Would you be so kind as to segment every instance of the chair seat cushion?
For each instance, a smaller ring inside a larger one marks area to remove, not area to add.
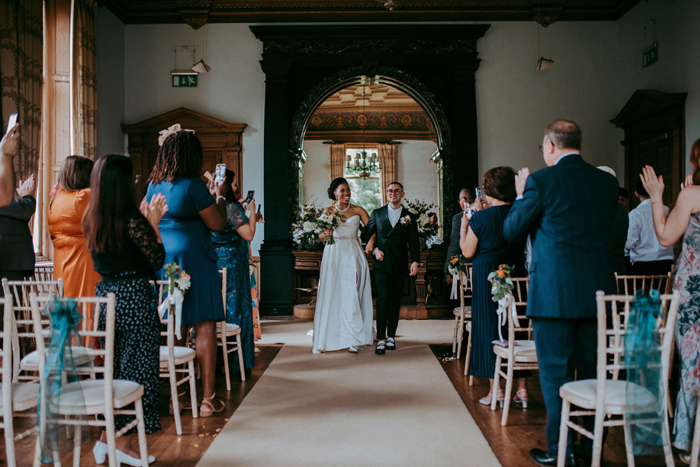
[[[179,346],[174,346],[174,355],[175,365],[185,363],[195,358],[195,350],[191,348],[187,347]],[[161,366],[167,365],[168,359],[168,346],[160,346],[160,362]]]
[[[241,329],[239,325],[234,324],[230,323],[226,323],[226,335],[229,336],[235,335],[241,333]],[[221,324],[217,322],[217,333],[221,333]]]
[[[39,384],[33,383],[12,383],[12,393],[13,411],[23,411],[36,406],[39,389]],[[0,410],[3,406],[2,398],[0,396]],[[2,385],[0,382],[0,392],[2,389]]]
[[[471,318],[471,313],[472,307],[470,306],[465,306],[464,308],[465,318]],[[461,312],[461,307],[455,307],[453,310],[453,315],[456,316],[460,316]]]
[[[58,413],[63,414],[78,414],[82,413],[83,402],[87,414],[92,414],[104,412],[105,394],[105,380],[84,380],[82,381],[68,384],[63,386],[61,392],[58,409]],[[143,386],[133,381],[119,380],[113,380],[113,399],[115,408],[120,408],[132,403],[142,397],[144,390]]]
[[[71,347],[73,356],[73,361],[76,367],[80,367],[89,363],[94,363],[94,356],[87,353],[85,347],[79,347],[75,346]],[[38,355],[36,351],[32,351],[23,357],[20,362],[20,369],[26,371],[38,371],[39,369]]]
[[[514,350],[515,360],[521,362],[537,362],[537,355],[534,341],[526,340],[516,340],[515,343]],[[493,348],[495,354],[503,358],[508,358],[508,349],[499,345],[494,345]]]
[[[575,381],[567,383],[560,387],[560,396],[575,405],[585,409],[595,409],[597,393],[597,379],[586,379],[588,380]],[[606,413],[615,414],[619,415],[625,411],[627,404],[627,382],[620,380],[606,380],[605,385],[605,409]],[[630,382],[634,387],[635,394],[634,400],[636,411],[643,413],[646,408],[654,408],[656,405],[656,401],[653,395],[647,389]]]

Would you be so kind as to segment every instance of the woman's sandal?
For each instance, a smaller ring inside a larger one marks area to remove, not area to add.
[[[181,414],[184,410],[191,408],[190,402],[189,404],[190,399],[186,392],[178,393],[178,403],[179,411]],[[171,399],[169,407],[169,414],[172,415],[174,414],[174,410],[172,401],[172,397]]]
[[[204,418],[209,417],[216,413],[223,411],[226,405],[222,400],[216,399],[216,395],[214,394],[208,398],[203,398],[200,408],[199,412],[199,416]]]
[[[528,397],[521,397],[520,394],[524,392],[527,396],[527,389],[521,389],[516,392],[516,394],[513,398],[513,402],[517,404],[522,404],[524,409],[527,408],[528,402]]]
[[[493,397],[492,393],[489,393],[488,395],[484,397],[479,400],[479,403],[483,405],[490,406],[492,401],[492,397]],[[503,390],[498,390],[497,401],[500,406],[503,407],[504,395],[504,394]]]

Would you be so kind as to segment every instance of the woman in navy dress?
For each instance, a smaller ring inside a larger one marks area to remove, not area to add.
[[[482,191],[489,207],[475,213],[469,221],[463,216],[460,237],[460,246],[465,257],[473,257],[472,285],[473,289],[472,306],[472,348],[469,375],[482,378],[489,378],[491,383],[489,394],[478,401],[484,405],[490,405],[494,396],[500,401],[504,396],[500,387],[494,395],[493,381],[496,357],[493,351],[492,341],[499,339],[498,326],[497,303],[492,300],[491,285],[487,276],[502,264],[508,264],[513,268],[510,274],[514,277],[525,276],[524,259],[525,242],[508,242],[503,236],[503,225],[506,217],[516,196],[514,179],[516,174],[511,167],[496,167],[484,174]],[[518,380],[518,389],[515,402],[527,401],[526,372],[516,372],[515,376]],[[481,200],[476,199],[477,208],[481,206]]]
[[[177,345],[183,345],[189,328],[193,327],[196,333],[196,354],[200,364],[203,394],[200,415],[205,418],[224,409],[225,403],[215,397],[214,384],[217,344],[216,323],[225,319],[221,295],[221,282],[217,267],[217,255],[211,240],[211,231],[221,231],[226,224],[226,206],[224,197],[220,195],[221,185],[212,188],[213,194],[201,179],[203,156],[201,143],[193,132],[177,131],[166,137],[158,153],[155,165],[149,179],[147,200],[160,193],[165,197],[169,210],[163,217],[159,225],[166,254],[165,265],[175,261],[191,278],[191,287],[185,292],[182,314],[182,341]]]
[[[227,224],[221,232],[212,232],[213,243],[218,256],[217,268],[227,267],[226,305],[226,322],[240,326],[245,370],[250,370],[254,365],[255,349],[254,344],[253,311],[251,293],[249,262],[249,243],[255,236],[257,222],[262,222],[262,215],[255,212],[255,199],[244,208],[236,199],[235,194],[238,190],[237,182],[234,172],[226,169],[226,174],[223,192],[227,202]],[[239,361],[235,354],[229,354],[229,364],[233,374],[239,371]],[[250,218],[245,213],[246,209],[251,213]]]

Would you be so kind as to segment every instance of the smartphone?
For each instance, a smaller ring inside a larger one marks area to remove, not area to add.
[[[250,203],[253,200],[255,192],[254,190],[249,190],[246,198],[243,204],[246,205]]]
[[[481,189],[477,187],[476,189],[475,187],[475,194],[476,198],[480,199],[484,199],[482,197],[482,193]]]
[[[224,182],[226,173],[226,164],[218,164],[216,165],[215,174],[215,184],[219,184]]]
[[[6,130],[6,134],[8,134],[12,128],[16,125],[17,121],[18,115],[17,113],[14,113],[9,116],[7,129]]]
[[[261,209],[262,205],[260,203],[258,206],[257,213],[261,213]]]

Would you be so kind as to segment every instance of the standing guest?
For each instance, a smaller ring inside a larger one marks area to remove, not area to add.
[[[631,273],[637,275],[666,275],[672,270],[674,257],[673,246],[664,247],[659,242],[654,229],[654,222],[652,214],[652,202],[641,180],[637,180],[635,194],[641,203],[629,213],[630,223],[625,247],[629,252],[631,263]],[[663,205],[664,216],[668,216],[669,208]]]
[[[697,300],[700,282],[700,206],[700,186],[692,186],[694,181],[697,185],[700,172],[700,138],[692,144],[690,158],[694,174],[688,177],[682,187],[673,210],[666,216],[666,210],[662,200],[664,185],[662,177],[657,177],[652,167],[646,166],[640,176],[644,187],[650,197],[654,227],[659,243],[665,247],[671,247],[683,236],[682,250],[676,264],[676,272],[673,289],[680,291],[680,300],[675,328],[675,338],[680,358],[680,388],[677,398],[673,432],[675,436],[673,446],[685,452],[680,454],[680,459],[686,464],[690,462],[690,453],[697,403],[694,389],[700,382],[699,362],[700,350],[697,344],[700,340],[700,305]]]
[[[196,333],[196,353],[200,365],[203,394],[200,415],[205,418],[225,409],[225,403],[215,397],[214,384],[217,346],[216,323],[225,319],[221,295],[221,282],[217,267],[217,255],[212,243],[211,231],[220,231],[226,226],[226,204],[221,183],[215,186],[216,201],[200,177],[202,173],[203,155],[201,143],[192,131],[174,131],[164,138],[149,180],[146,200],[162,193],[170,209],[161,220],[160,229],[166,253],[165,264],[176,261],[179,266],[191,276],[191,285],[185,295],[182,312],[182,339],[177,345],[183,345],[189,328],[193,327]]]
[[[70,156],[65,159],[59,175],[55,193],[50,202],[47,216],[49,231],[54,248],[54,275],[56,279],[62,278],[64,282],[64,297],[85,297],[94,295],[96,285],[101,278],[95,270],[84,233],[82,220],[90,199],[90,178],[94,163],[91,159],[80,156]],[[92,327],[92,323],[87,322],[88,329]]]
[[[490,384],[489,394],[479,400],[482,405],[490,405],[493,397],[502,402],[504,396],[502,389],[493,387],[493,379],[496,360],[492,342],[499,339],[499,321],[497,313],[497,303],[492,300],[491,285],[488,280],[488,275],[502,264],[507,264],[513,268],[511,272],[513,277],[525,277],[524,257],[525,243],[524,239],[509,241],[503,236],[503,224],[516,196],[514,181],[516,173],[509,167],[495,167],[484,174],[482,192],[490,207],[484,210],[477,204],[478,211],[468,221],[466,214],[462,215],[460,233],[460,245],[462,253],[465,257],[473,257],[472,290],[472,348],[469,375],[481,378],[489,378]],[[530,372],[517,372],[518,386],[515,401],[527,405],[528,395],[525,381]]]
[[[13,128],[8,131],[0,141],[0,207],[9,206],[14,198],[15,188],[15,183],[13,163],[13,158],[17,156],[19,152],[19,124],[16,124]]]
[[[222,232],[212,232],[212,240],[218,256],[217,268],[227,268],[226,301],[226,322],[238,325],[241,329],[241,340],[244,358],[245,370],[253,369],[255,356],[253,308],[252,304],[249,263],[249,243],[255,236],[257,223],[262,221],[262,216],[255,212],[255,199],[244,208],[236,199],[235,194],[238,190],[238,186],[234,171],[227,170],[221,193],[226,199],[228,221]],[[229,363],[234,374],[239,368],[239,362],[234,353],[224,357],[229,359]],[[250,214],[250,219],[246,214],[246,209]]]
[[[462,262],[466,262],[468,260],[462,256],[459,244],[460,237],[459,232],[464,212],[468,204],[474,203],[474,197],[470,189],[464,188],[463,187],[459,192],[458,203],[460,207],[460,212],[457,213],[452,217],[450,241],[447,252],[447,259],[445,263],[444,272],[447,284],[452,284],[452,277],[449,271],[449,261],[451,257],[459,255]]]
[[[116,294],[116,310],[114,346],[114,379],[133,381],[143,386],[143,408],[146,434],[159,431],[161,427],[158,408],[160,323],[157,312],[155,291],[149,280],[155,279],[155,271],[162,267],[165,255],[159,232],[159,220],[168,209],[163,196],[156,196],[150,203],[142,202],[140,209],[135,200],[131,159],[120,155],[109,155],[99,159],[95,165],[91,179],[92,194],[83,220],[84,231],[96,270],[102,277],[95,290],[95,297],[105,297],[110,293]],[[122,436],[116,438],[117,462],[141,467],[140,453],[131,445],[136,426]],[[103,463],[107,454],[106,434],[103,430],[101,440],[95,444],[93,451],[97,464]],[[117,431],[133,421],[134,415],[115,415],[115,427]],[[104,331],[106,323],[105,306],[100,306],[98,328]]]
[[[625,207],[625,209],[628,209],[629,193],[627,189],[623,187],[619,187],[618,194],[619,192],[618,201],[619,203]]]
[[[434,225],[438,225],[438,217],[436,213],[432,212],[428,212],[427,215],[430,224]]]
[[[31,175],[24,183],[20,182],[17,191],[18,197],[14,197],[9,205],[0,208],[0,278],[6,278],[10,280],[21,280],[34,274],[35,256],[31,232],[28,224],[34,214],[36,207],[34,175]]]
[[[527,316],[532,319],[542,392],[548,416],[546,434],[548,450],[532,449],[529,454],[536,463],[547,466],[556,465],[562,401],[559,395],[560,386],[573,379],[572,367],[576,369],[578,379],[592,379],[596,377],[597,328],[595,292],[601,290],[612,294],[616,291],[610,247],[610,234],[618,203],[618,183],[614,177],[585,162],[580,155],[582,132],[577,123],[557,119],[546,127],[541,148],[547,168],[529,175],[528,168],[521,169],[516,179],[517,198],[505,221],[505,238],[513,241],[531,234],[532,250]],[[574,431],[570,429],[566,465],[575,465],[572,449]],[[592,444],[585,436],[584,456],[589,458]],[[588,416],[584,423],[592,432],[593,420]]]

